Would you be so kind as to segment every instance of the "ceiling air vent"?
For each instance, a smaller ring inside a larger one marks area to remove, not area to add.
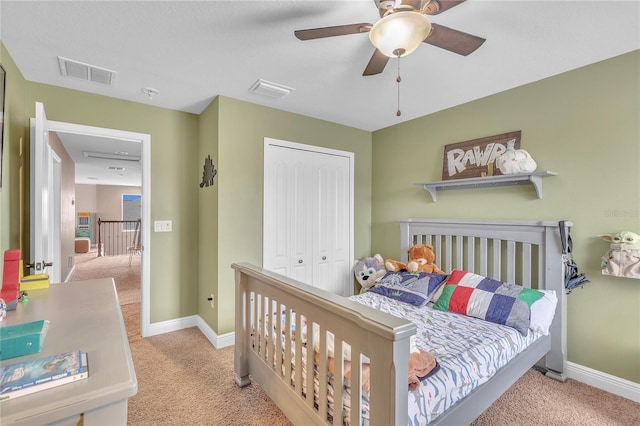
[[[92,158],[99,159],[112,160],[131,161],[136,162],[140,161],[140,156],[128,155],[122,155],[107,153],[100,152],[82,151],[84,158]]]
[[[114,86],[117,73],[114,71],[73,60],[58,56],[60,70],[61,76],[71,77],[108,86]]]
[[[260,79],[258,79],[249,89],[249,91],[266,96],[272,98],[282,98],[286,96],[295,90],[295,89],[288,87],[275,83]]]

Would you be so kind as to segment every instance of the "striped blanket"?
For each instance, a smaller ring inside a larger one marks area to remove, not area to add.
[[[422,380],[422,385],[409,394],[409,426],[424,425],[434,420],[457,401],[469,394],[474,388],[489,380],[495,373],[540,336],[537,332],[529,332],[526,337],[513,328],[454,313],[435,310],[429,306],[417,307],[395,300],[370,293],[352,296],[350,299],[390,314],[410,320],[417,325],[416,344],[434,355],[441,367],[439,371],[429,378]]]

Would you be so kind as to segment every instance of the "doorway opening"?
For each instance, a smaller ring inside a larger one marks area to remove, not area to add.
[[[139,328],[141,337],[147,336],[150,324],[150,232],[145,232],[150,223],[150,175],[151,156],[150,151],[150,135],[147,134],[54,121],[46,121],[46,129],[49,133],[54,132],[64,143],[65,136],[82,136],[84,140],[97,139],[104,143],[120,144],[124,143],[135,144],[139,145],[139,160],[141,168],[139,179],[140,183],[139,190],[141,202],[141,218],[140,246],[144,247],[139,256],[133,256],[131,268],[128,267],[129,256],[122,256],[128,274],[137,274],[137,284],[133,285],[131,289],[139,294],[139,302],[136,307],[140,312]],[[60,239],[55,242],[56,250],[60,250]],[[86,149],[84,155],[92,155],[93,151]],[[75,268],[79,273],[81,268]]]

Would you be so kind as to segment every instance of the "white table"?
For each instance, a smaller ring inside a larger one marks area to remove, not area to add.
[[[97,425],[127,425],[127,400],[137,393],[137,381],[130,349],[113,279],[108,278],[67,283],[52,284],[49,289],[28,291],[28,304],[19,304],[15,311],[9,311],[1,326],[43,319],[50,320],[50,325],[40,353],[1,361],[2,366],[17,362],[78,349],[88,353],[89,375],[88,379],[0,402],[0,425],[34,425],[56,423],[60,424],[71,423],[78,420],[78,415],[84,412],[84,424],[88,426]]]

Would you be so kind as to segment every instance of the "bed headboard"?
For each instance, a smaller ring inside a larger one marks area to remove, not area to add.
[[[544,221],[494,221],[455,219],[401,219],[400,223],[401,233],[401,260],[407,262],[407,249],[414,244],[431,244],[434,249],[436,264],[445,272],[460,269],[531,288],[555,290],[558,301],[555,317],[551,327],[551,350],[545,358],[546,367],[564,378],[566,370],[566,295],[564,287],[563,257],[558,222]],[[567,234],[573,223],[566,221]]]

